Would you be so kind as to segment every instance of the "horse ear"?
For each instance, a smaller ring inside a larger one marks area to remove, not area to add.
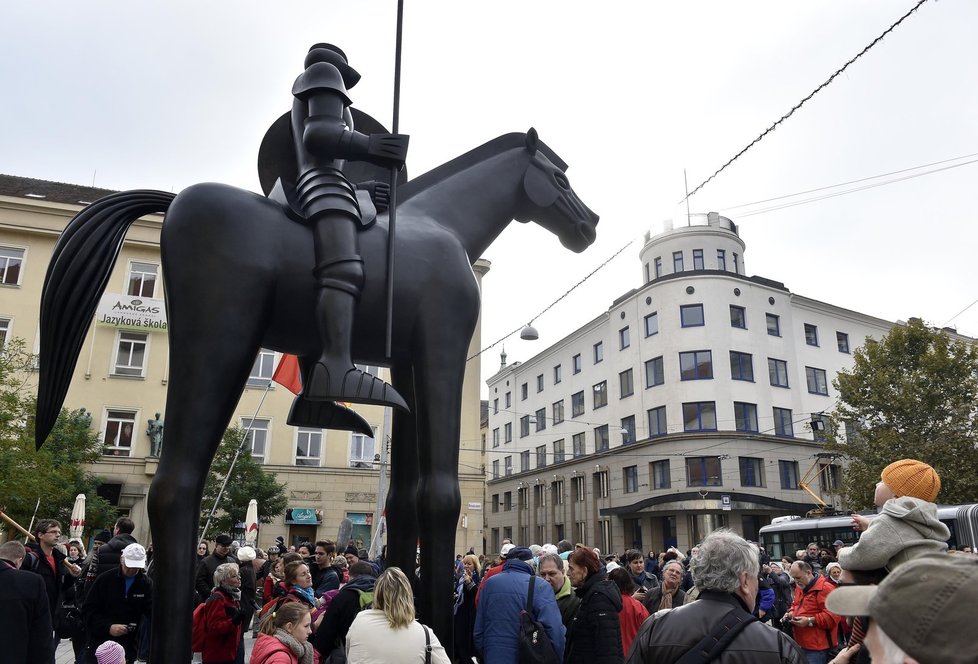
[[[539,140],[537,132],[534,128],[531,127],[526,134],[526,147],[532,157],[536,154]]]

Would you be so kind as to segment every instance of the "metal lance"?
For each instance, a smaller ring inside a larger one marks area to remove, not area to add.
[[[392,325],[393,289],[394,283],[393,278],[395,262],[395,250],[394,246],[396,218],[398,167],[391,167],[389,186],[390,190],[388,211],[389,223],[388,234],[386,286],[386,321],[385,354],[386,358],[390,359],[392,355]],[[397,11],[394,80],[392,133],[396,135],[399,131],[399,109],[403,10],[403,0],[398,0]]]

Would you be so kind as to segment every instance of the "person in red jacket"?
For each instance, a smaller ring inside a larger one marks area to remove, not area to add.
[[[645,620],[650,616],[649,612],[642,604],[632,596],[638,588],[627,568],[619,567],[608,574],[608,578],[615,583],[622,594],[622,608],[619,612],[619,616],[623,653],[628,654],[631,644]]]
[[[241,607],[241,580],[238,565],[234,563],[225,563],[218,566],[214,573],[214,587],[203,610],[203,617],[206,635],[202,652],[202,664],[235,664],[239,648],[243,647],[243,630],[242,623],[246,613]]]
[[[826,664],[828,651],[835,645],[834,638],[840,617],[826,610],[825,599],[836,586],[828,581],[824,576],[814,573],[811,566],[803,561],[796,561],[791,566],[789,573],[795,584],[794,600],[784,619],[793,625],[793,638],[803,650],[810,664]]]
[[[312,664],[314,657],[313,646],[308,640],[312,630],[309,610],[301,603],[291,602],[282,605],[277,611],[269,612],[261,622],[260,633],[251,654],[250,664]]]

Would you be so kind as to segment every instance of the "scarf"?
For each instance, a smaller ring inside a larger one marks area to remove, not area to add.
[[[302,597],[307,600],[310,605],[316,606],[316,602],[313,589],[312,587],[307,588],[303,588],[298,586],[293,586],[292,590]]]
[[[308,641],[300,643],[291,635],[283,629],[279,628],[275,631],[274,636],[291,650],[300,664],[313,664],[313,647]]]
[[[222,585],[215,589],[215,590],[219,589],[220,590],[231,597],[235,601],[240,602],[241,598],[241,588],[233,588]]]
[[[673,608],[673,597],[679,588],[678,585],[674,588],[664,584],[662,587],[662,595],[659,610]]]

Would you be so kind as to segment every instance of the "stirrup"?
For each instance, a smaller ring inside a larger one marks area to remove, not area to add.
[[[330,370],[321,360],[317,360],[309,373],[308,385],[304,387],[302,396],[309,401],[326,401],[349,402],[398,408],[406,412],[411,412],[402,396],[390,385],[378,378],[353,367],[346,370],[341,377],[335,378],[330,375]]]

